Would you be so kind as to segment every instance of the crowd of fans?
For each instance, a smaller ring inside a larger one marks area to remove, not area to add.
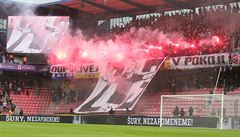
[[[165,45],[162,50],[164,51],[165,56],[184,56],[205,54],[222,53],[232,51],[232,49],[239,49],[240,45],[240,25],[238,25],[240,21],[240,14],[230,11],[226,11],[220,8],[219,11],[209,12],[202,11],[198,14],[194,13],[189,13],[180,15],[176,14],[171,16],[152,16],[142,19],[134,19],[129,23],[122,26],[114,26],[111,31],[114,34],[121,35],[121,33],[128,32],[133,27],[137,29],[149,27],[153,30],[157,29],[166,34],[175,33],[183,36],[188,43],[192,43],[194,46],[187,48],[182,48],[175,45]],[[5,112],[13,115],[17,106],[16,105],[11,97],[11,93],[18,95],[22,94],[29,95],[29,90],[25,87],[35,87],[36,96],[40,94],[40,89],[39,91],[40,84],[37,84],[31,80],[26,81],[25,79],[8,78],[1,81],[0,100],[0,113]],[[201,71],[197,76],[196,74],[192,75],[180,74],[186,77],[174,75],[175,77],[166,77],[164,85],[167,85],[170,90],[175,93],[179,89],[184,88],[186,89],[191,88],[214,87],[218,71],[214,69],[214,75],[206,74],[206,77]],[[66,104],[80,100],[84,98],[81,92],[72,90],[68,87],[63,87],[57,86],[52,88],[52,100],[55,104],[63,101]],[[239,82],[239,74],[230,74],[231,71],[225,70],[221,74],[226,76],[220,77],[220,82],[226,87],[226,91],[230,90],[232,85],[236,88],[240,84],[233,84]],[[217,36],[219,42],[217,44],[207,43],[203,44],[203,40],[215,38],[213,36]],[[184,110],[181,114],[177,109],[173,114],[177,116],[179,115],[184,116]],[[11,56],[7,57],[6,59],[8,63],[14,63]],[[192,116],[193,110],[189,110],[189,116]],[[157,81],[157,87],[161,86],[161,82]],[[1,57],[3,56],[3,52],[1,52]]]
[[[6,94],[2,89],[0,92],[0,114],[3,114],[1,113],[6,112],[10,114],[11,115],[12,113],[13,115],[16,107],[16,105],[10,97],[10,94]]]
[[[194,109],[191,105],[188,109],[188,112],[186,112],[185,113],[184,108],[179,109],[179,108],[180,107],[176,106],[173,111],[174,112],[172,112],[174,117],[183,117],[187,115],[188,116],[193,116]]]
[[[71,89],[67,91],[62,89],[60,86],[56,86],[58,87],[53,87],[52,90],[52,99],[53,103],[58,103],[62,101],[65,103],[63,104],[68,104],[68,103],[77,101],[78,99],[77,92],[73,90],[71,90]]]
[[[35,82],[32,80],[25,78],[20,79],[20,78],[2,77],[1,81],[0,82],[0,114],[2,114],[2,113],[11,115],[14,114],[18,114],[22,115],[23,113],[24,112],[20,109],[22,108],[18,108],[14,101],[11,97],[12,94],[18,95],[22,95],[23,94],[28,96],[30,93],[31,88],[36,87],[35,91],[34,89],[36,95],[40,95],[40,91],[38,87],[39,84],[35,84],[38,82]],[[19,110],[15,111],[17,107],[17,109]]]
[[[219,9],[216,11],[200,11],[199,14],[193,13],[194,12],[181,15],[177,14],[170,16],[163,16],[165,15],[157,16],[150,16],[145,18],[139,19],[134,19],[129,23],[124,25],[118,26],[114,26],[111,30],[113,34],[120,34],[124,32],[128,32],[133,27],[138,29],[143,28],[149,27],[153,30],[157,29],[165,34],[172,33],[183,35],[185,39],[188,43],[192,43],[194,46],[187,48],[189,49],[174,46],[170,45],[165,45],[165,52],[166,56],[174,56],[197,55],[202,54],[221,53],[231,51],[233,45],[235,49],[239,47],[240,44],[238,36],[238,30],[240,30],[240,26],[238,22],[239,22],[240,14],[230,11],[226,11],[223,9]],[[217,37],[216,44],[210,42],[206,42],[206,40],[213,39]]]
[[[23,112],[21,108],[19,108],[12,97],[13,94],[18,96],[23,95],[29,96],[30,98],[30,94],[33,94],[39,97],[42,91],[41,88],[48,88],[47,85],[43,85],[40,80],[36,80],[27,78],[27,77],[23,78],[19,78],[17,77],[13,78],[8,76],[3,78],[0,81],[0,115],[2,114],[15,115],[23,115]],[[64,86],[57,85],[56,87],[53,86],[51,90],[51,95],[53,104],[62,104],[60,103],[67,104],[79,101],[83,99],[86,99],[85,92],[77,91],[72,90],[69,86],[69,81],[64,81]]]
[[[60,103],[67,104],[80,101],[81,100],[86,99],[88,95],[87,94],[87,89],[90,89],[90,87],[85,87],[87,88],[81,87],[84,89],[80,89],[77,91],[71,88],[69,85],[71,82],[70,80],[65,80],[64,79],[63,84],[59,84],[55,86],[54,86],[51,88],[52,100],[54,104],[58,104]],[[81,80],[81,82],[86,84],[87,86],[87,82],[82,82]],[[92,85],[91,87],[93,87]]]

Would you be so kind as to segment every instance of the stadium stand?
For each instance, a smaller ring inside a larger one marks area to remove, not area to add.
[[[208,37],[219,36],[219,40],[222,42],[217,45],[219,46],[209,45],[201,46],[196,45],[195,49],[169,49],[168,47],[168,51],[165,56],[186,56],[204,54],[218,53],[222,53],[227,51],[231,48],[229,44],[234,42],[233,41],[234,34],[238,32],[238,29],[234,30],[228,28],[223,26],[227,26],[225,18],[217,17],[220,14],[226,16],[236,18],[232,16],[240,16],[237,14],[235,14],[230,11],[226,11],[222,9],[219,9],[216,11],[201,12],[198,14],[195,13],[178,15],[166,16],[151,16],[140,19],[133,20],[128,24],[124,26],[113,26],[112,33],[120,34],[124,32],[129,31],[133,27],[137,28],[137,29],[146,27],[150,27],[152,30],[157,29],[166,33],[172,33],[170,32],[179,33],[183,33],[186,39],[191,42],[196,43]],[[214,16],[220,21],[216,23],[214,19],[208,18],[208,16]],[[236,42],[234,45],[238,47]]]
[[[64,101],[59,102],[61,103],[56,104],[52,102],[41,111],[40,112],[40,113],[45,115],[58,114],[66,114],[73,113],[71,109],[78,107],[83,101],[71,102],[67,104],[64,103]]]
[[[44,109],[48,106],[50,105],[51,97],[51,93],[46,90],[42,89],[41,90],[39,95],[36,95],[35,91],[34,93],[34,90],[29,89],[29,95],[23,94],[18,95],[14,94],[11,95],[12,98],[15,102],[18,107],[22,109],[25,115],[36,115],[38,114]],[[26,90],[28,90],[27,88]]]
[[[161,95],[174,95],[167,89],[156,92],[146,92],[140,99],[136,105],[133,111],[134,111],[134,114],[147,115],[160,115],[160,106],[161,98],[160,100]],[[189,91],[179,91],[178,90],[177,95],[200,95],[209,94],[209,91],[212,89],[205,88],[203,89],[193,89]],[[165,113],[169,115],[173,115],[172,113],[176,105],[177,106],[181,106],[185,108],[189,108],[191,105],[194,109],[194,107],[198,107],[198,104],[195,105],[197,106],[192,106],[192,104],[188,104],[187,102],[185,105],[183,100],[182,104],[183,103],[182,105],[181,102],[174,102],[170,101],[172,102],[166,102],[170,104],[168,105],[173,107],[167,109]],[[229,92],[228,95],[240,95],[240,89],[238,88],[234,90]],[[222,88],[218,88],[216,91],[216,94],[221,94],[223,93],[223,89]],[[194,115],[200,115],[198,116],[205,115],[207,114],[203,112],[199,112]]]
[[[27,89],[25,90],[30,90],[29,93],[29,95],[23,94],[18,95],[14,94],[11,95],[12,100],[13,99],[17,106],[18,107],[22,109],[25,115],[35,115],[42,114],[42,115],[61,114],[70,113],[70,109],[78,107],[83,101],[83,100],[78,101],[70,102],[66,104],[64,100],[62,100],[58,102],[53,102],[52,99],[52,94],[50,90],[45,89],[41,89],[39,94],[35,94],[37,93],[33,90],[31,89]]]
[[[192,47],[182,48],[172,44],[167,45],[163,45],[162,49],[165,57],[188,56],[230,52],[239,49],[239,26],[233,23],[234,29],[228,27],[229,20],[225,17],[234,18],[236,22],[239,22],[239,15],[238,10],[226,10],[223,8],[218,8],[218,9],[207,11],[201,9],[198,13],[194,12],[181,14],[165,15],[164,14],[158,15],[152,15],[142,18],[134,18],[129,23],[122,25],[113,25],[109,35],[121,35],[130,31],[134,28],[140,31],[144,28],[152,30],[152,31],[157,30],[165,34],[172,33],[183,34],[186,41],[194,44]],[[43,114],[70,113],[70,109],[78,107],[86,98],[72,102],[67,102],[63,99],[59,101],[54,101],[55,95],[48,89],[41,89],[39,94],[36,94],[36,91],[32,89],[25,89],[24,94],[14,93],[20,91],[13,91],[10,96],[10,97],[17,106],[23,110],[24,114],[30,115]],[[170,87],[166,88],[166,81],[165,84],[165,88],[163,88],[157,92],[152,92],[146,91],[140,99],[133,110],[133,113],[147,115],[159,115],[160,103],[159,97],[162,95],[170,95],[174,94],[178,95],[191,94],[208,94],[214,87],[204,86],[198,83],[193,83],[198,80],[192,78],[190,79],[191,83],[187,91],[183,90],[184,86],[182,79],[178,80],[179,76],[180,75],[176,74],[171,77],[176,78],[177,85],[175,93],[169,91]],[[235,84],[232,89],[225,92],[226,83],[224,86],[224,75],[220,79],[220,83],[216,89],[216,93],[222,93],[236,95],[234,94],[239,94],[239,85]],[[201,44],[201,41],[207,39],[215,40],[216,44]],[[4,51],[5,61],[7,63],[12,63],[11,60],[10,55]],[[210,77],[204,77],[202,82],[214,85],[215,86],[215,83],[209,81]],[[239,74],[237,73],[238,80],[234,80],[234,74],[230,76],[232,83],[239,83]],[[154,43],[148,43],[142,46],[157,44],[153,42]],[[196,84],[201,88],[194,87]],[[169,109],[169,113],[173,113],[171,111]],[[223,16],[217,16],[219,15],[225,15]],[[215,17],[213,19],[209,17]],[[232,66],[228,67],[232,69]],[[10,92],[8,89],[6,92]]]

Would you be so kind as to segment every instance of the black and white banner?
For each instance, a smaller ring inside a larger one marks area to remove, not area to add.
[[[69,25],[69,17],[67,16],[9,16],[8,19],[8,29],[7,46],[7,50],[8,52],[19,53],[50,53],[54,50],[61,40],[61,39],[65,33]]]
[[[14,115],[3,115],[1,116],[0,114],[0,121],[13,122],[32,122],[49,123],[74,123],[74,119],[73,116],[51,116],[35,115],[22,116]]]
[[[162,120],[162,126],[179,127],[200,127],[215,128],[217,127],[217,123],[219,119],[215,117],[163,117]],[[160,117],[140,116],[128,116],[127,119],[127,125],[135,125],[152,126],[159,126],[161,122],[161,121]]]
[[[163,61],[159,59],[151,59],[149,60],[145,59],[143,60],[139,60],[135,61],[131,60],[124,62],[110,62],[106,65],[104,70],[101,70],[101,75],[95,88],[91,94],[79,107],[74,110],[75,113],[102,112],[108,112],[112,109],[115,111],[121,110],[125,110],[127,109],[132,110],[137,101],[141,96],[145,89],[159,69]]]
[[[174,126],[178,127],[176,126],[187,127],[193,127],[194,122],[194,118],[192,117],[164,117],[166,118],[162,118],[162,125],[165,126]],[[149,117],[145,116],[147,117],[139,116],[128,116],[127,121],[127,125],[144,125],[159,126],[161,121],[160,117]]]
[[[202,55],[190,56],[174,57],[166,59],[165,63],[164,64],[164,68],[167,69],[187,69],[202,68],[217,67],[224,66],[228,66],[230,62],[229,59],[229,53],[223,53],[219,54],[214,54]]]

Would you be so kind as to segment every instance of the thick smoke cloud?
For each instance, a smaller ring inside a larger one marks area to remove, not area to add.
[[[220,29],[229,36],[236,31],[239,27],[239,13],[228,10],[223,9],[219,9],[216,11],[208,11],[208,13],[203,15],[192,15],[197,19],[196,22],[206,22],[207,27],[209,32],[204,32],[204,37],[201,36],[201,39],[196,42],[187,40],[186,39],[181,31],[179,32],[165,33],[159,29],[143,28],[139,28],[137,29],[133,27],[129,31],[106,38],[96,36],[92,38],[87,37],[83,34],[81,30],[76,31],[74,36],[68,33],[55,50],[54,55],[58,56],[57,58],[49,57],[49,64],[68,63],[81,63],[88,59],[96,62],[111,61],[116,61],[119,55],[123,59],[130,59],[153,58],[163,58],[168,51],[174,52],[178,52],[180,50],[198,50],[202,48],[206,47],[210,45],[216,47],[220,45],[224,45],[225,35],[212,33],[221,26]],[[173,16],[169,23],[170,27],[176,28],[177,26],[181,26],[182,22],[177,20]]]
[[[26,4],[24,3],[19,3],[8,1],[3,1],[5,2],[0,2],[1,12],[2,12],[6,15],[11,16],[34,16],[35,14],[35,10],[37,7],[37,5]]]
[[[132,27],[129,32],[125,32],[121,34],[112,36],[109,38],[103,38],[95,36],[94,38],[85,37],[81,30],[76,31],[78,32],[73,36],[69,34],[71,33],[67,33],[60,43],[55,49],[52,54],[49,55],[49,64],[66,64],[70,63],[77,64],[87,61],[101,62],[106,61],[115,61],[129,59],[159,58],[164,58],[164,53],[168,51],[170,47],[171,48],[182,49],[186,49],[193,48],[193,43],[189,43],[182,34],[176,33],[164,33],[157,29],[154,30],[150,28],[143,28],[137,29]],[[212,43],[212,38],[201,40],[203,41],[199,42],[201,45],[210,44]]]
[[[240,17],[239,19],[240,15],[238,12],[234,12],[230,10],[232,9],[224,10],[226,9],[219,9],[216,11],[212,11],[207,13],[207,15],[205,19],[212,24],[215,24],[215,26],[220,25],[224,28],[222,29],[229,33],[232,33],[239,29],[240,25],[239,26]],[[214,27],[213,25],[212,27]]]
[[[180,32],[170,33],[165,33],[158,29],[144,28],[137,29],[133,27],[129,32],[126,32],[106,38],[96,36],[92,38],[87,37],[83,34],[81,30],[77,30],[74,34],[70,33],[72,31],[69,27],[69,31],[65,35],[63,39],[56,45],[53,46],[56,47],[51,54],[47,54],[48,58],[48,62],[51,64],[66,64],[70,63],[77,64],[85,62],[90,60],[95,62],[112,61],[130,59],[155,58],[161,58],[165,57],[164,53],[165,53],[170,49],[175,48],[176,50],[183,49],[187,50],[195,47],[194,43],[187,41],[184,36]],[[239,17],[238,13],[232,13],[224,11],[220,11],[213,13],[209,13],[206,19],[212,22],[220,23],[231,33],[239,27],[238,23]],[[10,11],[16,15],[27,16],[35,16],[34,12],[37,6],[19,4],[7,2],[6,4],[5,2],[0,4],[4,11]],[[212,37],[208,37],[203,39],[198,42],[198,47],[199,47],[211,44],[216,44]],[[175,26],[180,22],[175,21],[171,21],[171,25]]]

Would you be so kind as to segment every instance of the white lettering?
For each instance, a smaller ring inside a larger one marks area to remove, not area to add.
[[[11,116],[7,115],[6,117],[6,121],[9,122],[25,122],[24,117],[25,116]]]

